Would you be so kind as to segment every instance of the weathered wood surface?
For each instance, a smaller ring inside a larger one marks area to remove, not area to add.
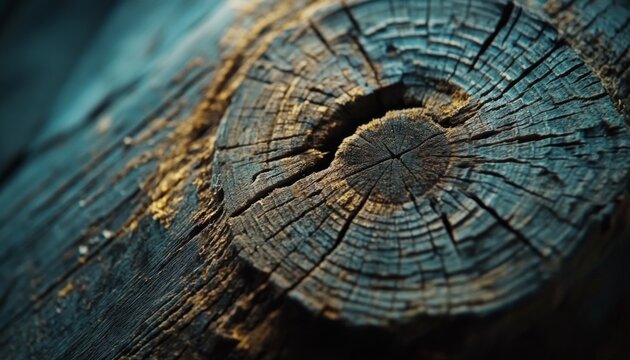
[[[53,118],[52,131],[40,137],[25,165],[0,191],[0,348],[9,357],[107,358],[128,357],[293,358],[499,356],[517,347],[521,356],[570,354],[586,358],[610,352],[627,355],[628,308],[593,316],[593,308],[621,306],[628,277],[611,275],[628,256],[627,200],[630,160],[629,106],[630,12],[626,2],[602,1],[540,2],[470,1],[266,1],[251,5],[194,2],[176,12],[171,27],[145,29],[111,56],[117,60],[93,79],[85,76],[102,64],[99,59],[111,38],[106,35],[95,46],[72,86],[78,98]],[[161,33],[165,40],[153,57],[134,64],[132,47]],[[114,85],[107,85],[112,73],[118,74]],[[108,34],[117,35],[114,18]],[[131,70],[119,73],[128,60]],[[579,318],[586,307],[589,318]]]

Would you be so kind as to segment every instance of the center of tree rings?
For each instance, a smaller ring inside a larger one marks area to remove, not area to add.
[[[384,116],[358,128],[357,132],[342,143],[337,155],[343,167],[356,171],[359,176],[349,178],[348,182],[352,187],[361,188],[365,177],[374,176],[379,177],[372,190],[373,200],[385,203],[407,203],[411,198],[420,197],[437,183],[448,167],[450,150],[444,131],[419,109],[390,111]]]

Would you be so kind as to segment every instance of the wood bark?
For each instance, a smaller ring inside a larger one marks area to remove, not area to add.
[[[180,15],[204,13],[186,28],[173,19],[172,46],[155,53],[153,60],[121,77],[117,88],[104,88],[105,79],[91,78],[92,98],[78,96],[54,122],[81,113],[81,126],[39,139],[24,164],[0,190],[0,350],[10,358],[420,358],[453,358],[557,356],[589,357],[630,355],[623,334],[629,334],[630,294],[617,289],[629,283],[612,275],[628,256],[628,188],[630,176],[630,70],[630,6],[617,1],[349,1],[263,0],[251,6],[199,5]],[[580,314],[602,306],[621,306],[618,316],[602,315],[590,327]]]

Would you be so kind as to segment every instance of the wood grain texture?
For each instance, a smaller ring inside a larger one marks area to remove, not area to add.
[[[329,5],[313,10],[308,22],[283,29],[247,73],[225,115],[218,133],[214,172],[217,186],[222,187],[235,238],[248,262],[271,277],[271,281],[312,310],[356,324],[385,324],[424,315],[478,314],[506,306],[539,288],[586,239],[590,228],[584,224],[610,212],[609,204],[627,187],[630,152],[627,126],[593,73],[548,24],[539,21],[512,3],[365,2]],[[384,113],[399,108],[416,110],[425,120],[407,114],[405,126]],[[372,131],[359,125],[388,128]],[[436,129],[410,129],[419,126],[430,126]]]
[[[610,280],[612,271],[597,270],[611,248],[627,255],[627,200],[630,143],[627,77],[630,9],[614,1],[348,1],[264,0],[253,4],[196,1],[179,14],[157,11],[168,31],[144,29],[142,40],[169,34],[160,51],[117,79],[115,88],[107,87],[107,76],[91,79],[91,99],[68,97],[67,110],[52,119],[60,124],[76,115],[80,125],[39,140],[20,169],[0,191],[0,352],[10,358],[380,358],[435,358],[503,357],[516,347],[519,356],[555,354],[586,358],[600,355],[617,330],[609,316],[595,325],[594,309],[602,309],[596,294],[618,294],[624,280]],[[99,70],[102,49],[117,36],[116,18],[88,57]],[[525,338],[532,331],[542,333],[549,343],[532,347]],[[111,56],[133,63],[133,45]],[[615,309],[613,318],[623,319],[630,311]],[[620,339],[614,354],[629,350]]]

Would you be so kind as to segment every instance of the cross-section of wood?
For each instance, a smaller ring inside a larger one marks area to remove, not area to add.
[[[629,352],[626,338],[630,316],[627,261],[629,252],[630,116],[630,8],[615,0],[543,0],[264,0],[238,2],[191,0],[180,8],[157,4],[137,15],[137,2],[125,2],[89,51],[75,82],[86,79],[50,121],[61,133],[43,134],[21,166],[0,189],[0,354],[8,358],[154,358],[303,359],[386,358],[400,359],[537,358],[614,358]],[[126,11],[152,21],[139,22],[137,33],[121,34],[130,17]],[[155,53],[136,66],[138,46],[145,41]],[[63,132],[68,118],[79,124]]]
[[[363,1],[325,5],[308,14],[308,20],[279,31],[248,71],[220,125],[214,164],[215,183],[225,192],[225,205],[241,256],[295,300],[317,313],[358,324],[385,324],[424,315],[482,314],[507,306],[544,285],[580,247],[589,247],[589,222],[602,217],[626,187],[630,157],[630,139],[627,126],[593,72],[559,36],[554,28],[509,2],[471,2],[464,7],[449,1],[433,7],[430,2]]]

